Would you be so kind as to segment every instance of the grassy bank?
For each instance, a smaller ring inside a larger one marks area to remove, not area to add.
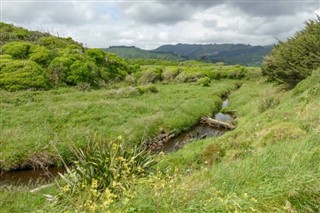
[[[139,143],[147,138],[156,136],[161,129],[181,131],[196,123],[201,116],[211,114],[219,109],[221,102],[219,96],[235,88],[232,81],[218,81],[212,83],[211,88],[188,84],[178,84],[158,85],[150,87],[124,87],[117,89],[109,89],[86,92],[82,92],[71,88],[65,88],[49,91],[22,91],[13,93],[1,91],[1,117],[2,131],[1,138],[0,165],[3,170],[22,167],[39,166],[38,164],[51,164],[55,162],[56,158],[53,146],[57,147],[65,160],[69,162],[71,156],[68,150],[70,144],[83,147],[92,135],[96,135],[107,140],[111,140],[121,135],[129,143]]]
[[[139,180],[129,193],[134,195],[126,205],[127,210],[132,209],[138,212],[222,212],[230,211],[247,212],[318,212],[320,200],[320,181],[319,111],[317,107],[320,103],[319,99],[310,96],[306,87],[303,94],[293,95],[291,91],[287,92],[278,87],[262,83],[246,83],[230,97],[231,104],[230,108],[236,110],[238,126],[236,130],[227,133],[219,138],[212,138],[192,143],[175,153],[166,155],[159,165],[159,169],[169,168],[170,172],[165,175]],[[112,208],[120,208],[122,204],[116,203]]]
[[[231,104],[228,110],[236,110],[236,117],[237,129],[233,130],[218,138],[210,138],[194,142],[189,144],[177,152],[165,155],[156,166],[157,173],[133,180],[133,184],[120,198],[113,200],[97,199],[88,210],[104,211],[145,212],[236,212],[319,212],[320,195],[319,182],[320,178],[319,113],[318,107],[320,102],[308,89],[301,88],[293,91],[286,91],[280,87],[261,82],[244,82],[243,86],[238,90],[232,93],[229,99]],[[30,212],[42,208],[52,212],[66,210],[74,211],[79,200],[72,204],[53,205],[42,198],[44,190],[32,195],[37,202],[25,210]],[[13,204],[11,205],[4,205],[4,209],[17,210],[28,201],[26,197],[30,193],[24,190],[19,193],[2,188],[0,196]],[[14,193],[20,198],[13,201],[9,195]],[[48,189],[49,193],[56,194],[56,189]],[[19,202],[14,209],[15,202]],[[108,205],[102,205],[107,201]]]

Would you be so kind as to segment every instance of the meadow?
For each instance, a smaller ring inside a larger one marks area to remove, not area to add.
[[[168,131],[174,130],[178,132],[185,130],[197,123],[201,116],[208,115],[218,111],[221,106],[222,101],[220,97],[224,94],[235,89],[235,82],[231,81],[212,82],[212,87],[204,87],[196,85],[182,84],[158,84],[150,86],[125,86],[118,88],[85,91],[81,91],[71,88],[63,88],[47,91],[21,91],[13,93],[2,91],[1,114],[2,133],[1,138],[1,169],[7,170],[24,167],[28,168],[46,166],[55,164],[58,159],[55,146],[65,161],[69,163],[72,158],[69,149],[71,144],[81,147],[85,145],[87,140],[94,135],[111,141],[121,135],[128,143],[139,144],[148,138],[157,136],[162,128]]]

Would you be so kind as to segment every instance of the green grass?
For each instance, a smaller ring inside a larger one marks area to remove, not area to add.
[[[64,88],[48,91],[27,91],[11,92],[1,91],[1,115],[0,120],[2,132],[1,137],[0,164],[2,169],[9,169],[32,165],[35,161],[39,160],[49,164],[55,160],[53,145],[57,147],[65,160],[69,162],[71,157],[67,147],[72,143],[78,146],[84,146],[92,134],[110,141],[121,134],[128,143],[139,143],[149,137],[153,137],[159,134],[161,128],[168,130],[182,131],[193,125],[204,115],[209,115],[218,110],[221,104],[221,100],[218,96],[223,94],[227,91],[234,89],[234,85],[231,81],[213,82],[212,87],[204,87],[188,84],[180,84],[156,85],[158,93],[146,92],[142,94],[133,92],[131,94],[132,87],[109,90],[96,90],[88,92],[83,92],[70,88]]]
[[[4,185],[0,184],[0,211],[3,212],[17,213],[26,212],[35,212],[44,206],[47,199],[44,194],[48,195],[52,195],[58,192],[55,187],[50,187],[37,192],[29,192],[34,188],[29,186],[23,185]]]
[[[317,107],[320,103],[320,99],[308,98],[307,91],[299,96],[293,96],[291,91],[287,92],[278,87],[263,83],[247,82],[238,90],[230,95],[231,104],[230,109],[236,110],[238,126],[236,130],[227,133],[219,138],[212,138],[192,143],[177,152],[165,156],[159,165],[159,169],[169,168],[171,176],[167,177],[151,178],[139,181],[129,194],[136,194],[127,205],[128,209],[144,212],[251,212],[318,212],[320,200],[320,133],[319,122],[320,112]],[[202,154],[214,144],[223,148],[227,152],[221,160],[208,165]],[[259,101],[266,91],[277,91],[269,96],[278,96],[280,101],[279,105],[267,109],[261,114],[259,110]]]

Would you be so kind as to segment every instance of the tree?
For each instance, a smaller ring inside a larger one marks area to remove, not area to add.
[[[262,68],[262,73],[267,76],[268,76],[270,80],[275,80],[282,83],[286,83],[290,85],[295,85],[302,80],[311,75],[312,71],[320,66],[320,15],[314,20],[307,20],[305,28],[301,31],[297,32],[292,38],[289,38],[287,42],[279,42],[279,44],[275,45],[270,54],[264,60],[264,64]]]

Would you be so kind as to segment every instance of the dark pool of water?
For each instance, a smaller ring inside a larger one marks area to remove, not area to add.
[[[170,152],[175,151],[181,148],[188,143],[189,143],[196,140],[203,139],[209,137],[216,137],[222,135],[225,131],[213,128],[209,126],[200,124],[197,124],[189,130],[178,135],[167,142],[163,144],[162,151],[166,152]],[[214,119],[225,122],[231,122],[233,118],[228,114],[224,114],[219,112],[213,116],[215,118]],[[222,109],[228,107],[229,105],[229,101],[225,100],[222,105]]]
[[[4,173],[0,175],[0,183],[7,184],[30,184],[43,183],[43,184],[52,182],[56,176],[57,177],[59,173],[63,173],[65,172],[65,168],[48,167],[50,168],[43,170],[40,169],[36,170],[23,170],[8,172],[4,172]]]

